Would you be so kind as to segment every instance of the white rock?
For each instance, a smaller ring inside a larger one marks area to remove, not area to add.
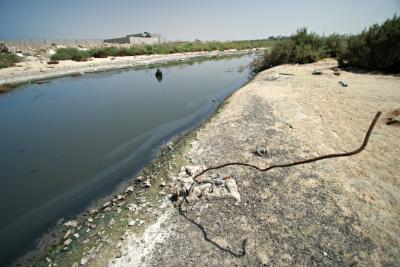
[[[128,205],[128,209],[132,212],[133,212],[137,209],[137,205],[136,205],[132,203]]]
[[[64,239],[68,239],[71,235],[72,234],[72,230],[70,229],[65,233],[64,238]]]
[[[131,192],[132,194],[134,190],[133,186],[128,186],[125,191],[125,193],[130,194]]]
[[[235,180],[231,178],[232,179],[229,179],[225,180],[225,186],[228,192],[235,198],[237,202],[240,202],[241,198],[240,193],[239,193],[237,185]]]
[[[146,188],[150,188],[151,186],[150,180],[148,178],[144,183],[143,181],[142,187]]]
[[[80,237],[79,233],[75,233],[74,235],[73,233],[73,237],[77,239]]]
[[[89,223],[93,223],[94,222],[93,218],[89,217],[87,220]]]
[[[128,220],[128,226],[134,226],[136,222],[134,221],[136,220]]]
[[[106,208],[111,205],[111,202],[110,201],[106,202],[103,206],[103,208]]]
[[[85,265],[88,261],[88,258],[84,257],[83,257],[80,262],[81,265]]]
[[[76,228],[78,225],[79,224],[78,221],[74,220],[71,220],[69,221],[65,223],[64,222],[64,226],[74,228]]]
[[[64,245],[67,246],[68,246],[72,243],[72,239],[68,239],[64,241]]]
[[[93,215],[97,213],[99,211],[96,209],[91,209],[89,212],[90,215]]]

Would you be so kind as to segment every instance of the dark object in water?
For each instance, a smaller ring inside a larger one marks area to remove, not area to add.
[[[163,78],[163,74],[161,70],[159,69],[158,68],[155,74],[156,77],[159,82],[161,82]]]

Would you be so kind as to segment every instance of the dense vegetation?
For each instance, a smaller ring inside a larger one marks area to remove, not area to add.
[[[347,48],[345,52],[339,56],[339,62],[341,66],[352,66],[365,69],[372,70],[392,71],[396,72],[400,72],[400,17],[394,16],[393,18],[388,20],[381,25],[376,24],[372,26],[367,30],[365,30],[359,35],[350,37],[347,42]]]
[[[15,65],[15,63],[21,62],[21,58],[18,56],[14,54],[8,53],[0,53],[0,69],[3,68],[11,67]]]
[[[301,64],[314,62],[327,57],[333,57],[338,59],[340,66],[345,67],[351,66],[364,69],[388,71],[400,71],[400,18],[395,16],[381,25],[376,24],[372,26],[358,35],[348,37],[335,34],[325,37],[312,32],[308,32],[306,28],[301,28],[289,38],[275,43],[271,50],[266,52],[263,57],[257,60],[253,64],[253,70],[256,72],[282,64],[291,63],[297,63]]]
[[[80,50],[76,48],[59,48],[51,58],[53,60],[70,60],[81,61],[86,60],[91,57],[100,58],[122,56],[148,55],[155,54],[166,54],[187,52],[208,51],[212,51],[217,50],[222,51],[230,49],[236,49],[240,50],[245,49],[258,48],[270,46],[276,40],[270,40],[265,39],[261,40],[236,41],[224,42],[218,42],[214,41],[210,42],[199,42],[201,41],[193,42],[171,43],[166,43],[154,45],[145,45],[126,47],[104,47],[94,48],[87,50]]]
[[[307,31],[307,28],[301,28],[289,38],[276,43],[272,48],[272,49],[266,52],[263,57],[257,60],[253,64],[253,68],[255,72],[270,68],[279,65],[289,63],[297,63],[302,64],[311,63],[327,57],[336,57],[341,55],[346,50],[346,41],[345,37],[335,34],[328,37],[322,37],[315,33]]]

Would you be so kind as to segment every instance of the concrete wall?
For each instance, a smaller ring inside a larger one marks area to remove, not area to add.
[[[129,37],[123,37],[119,38],[115,38],[109,39],[104,40],[105,43],[111,43],[124,44],[128,44],[130,42]]]
[[[142,38],[144,37],[129,37],[130,41],[129,39],[130,44],[147,44],[151,45],[152,44],[156,44],[160,43],[160,38],[158,37]]]

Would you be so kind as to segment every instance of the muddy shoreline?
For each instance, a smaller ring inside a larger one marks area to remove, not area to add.
[[[223,51],[201,52],[180,53],[164,55],[152,55],[102,58],[92,58],[87,61],[81,62],[77,62],[69,60],[61,61],[55,65],[50,65],[45,61],[41,61],[37,60],[18,63],[16,67],[0,69],[0,93],[4,93],[9,92],[20,85],[27,83],[38,82],[42,82],[46,80],[68,76],[80,76],[86,73],[93,73],[134,68],[145,68],[151,66],[166,64],[176,64],[188,62],[194,60],[208,59],[243,55],[260,52],[263,49],[249,49],[247,50],[229,50]]]

